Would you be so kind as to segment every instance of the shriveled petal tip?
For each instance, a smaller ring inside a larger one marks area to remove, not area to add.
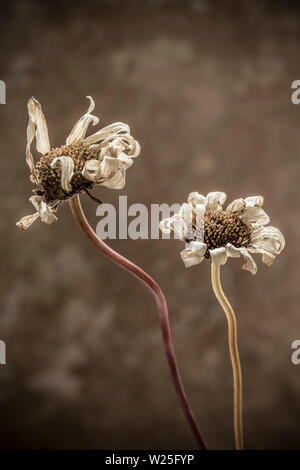
[[[226,262],[228,257],[225,247],[220,247],[222,248],[216,248],[212,250],[209,251],[211,259],[211,261],[218,265],[224,265]]]
[[[283,250],[285,246],[285,240],[283,235],[277,228],[270,226],[266,227],[261,227],[253,232],[251,240],[251,244],[249,247],[249,251],[253,253],[258,253],[262,254],[262,262],[270,266],[274,263],[275,257],[279,255]]]
[[[240,198],[235,200],[227,206],[226,211],[235,212],[243,211],[246,206],[244,199]]]
[[[246,224],[250,224],[254,226],[254,227],[267,225],[270,221],[269,217],[266,213],[260,206],[256,205],[254,206],[249,206],[245,208],[244,212],[241,217],[242,221],[246,223]]]
[[[74,144],[78,144],[82,143],[87,131],[89,124],[97,125],[99,122],[99,118],[91,114],[90,113],[94,110],[95,106],[94,100],[90,96],[86,97],[90,100],[90,104],[88,110],[78,121],[72,129],[70,134],[66,140],[66,144],[69,145]]]
[[[95,108],[95,103],[92,97],[90,96],[86,96],[86,98],[90,100],[90,103],[87,113],[91,113]]]
[[[57,222],[57,218],[54,214],[52,210],[49,206],[43,199],[43,197],[39,196],[32,196],[29,200],[34,206],[37,211],[40,218],[42,222],[47,223],[45,224],[50,225]]]
[[[39,102],[33,97],[31,97],[28,103],[29,122],[33,123],[35,127],[36,146],[38,151],[43,155],[50,151],[50,145],[47,126],[45,118],[43,114],[41,106]],[[29,132],[31,138],[33,127],[29,126]],[[32,141],[29,137],[28,142],[30,146]]]
[[[106,187],[112,187],[111,185],[117,184],[119,186],[120,184],[124,185],[124,180],[123,176],[119,174],[112,182],[112,179],[119,173],[123,173],[118,170],[123,169],[125,173],[125,169],[122,163],[119,159],[111,157],[104,157],[103,161],[96,160],[94,159],[87,161],[82,171],[82,175],[87,179],[95,183],[105,185],[108,183],[110,185]],[[118,180],[118,183],[115,182]]]
[[[242,269],[247,270],[253,274],[254,275],[256,274],[257,270],[257,266],[254,260],[248,251],[245,247],[241,247],[239,248],[235,247],[231,244],[228,243],[226,246],[226,252],[228,257],[232,257],[236,258],[242,256],[246,262],[242,265]]]
[[[91,159],[86,162],[82,171],[82,175],[87,179],[90,181],[95,182],[95,183],[100,181],[98,180],[101,180],[101,163],[100,161],[95,159]]]
[[[206,197],[197,192],[191,192],[188,196],[188,201],[190,204],[195,205],[201,204],[205,205],[207,201]]]
[[[264,202],[264,200],[263,196],[257,195],[259,196],[251,196],[244,199],[245,202],[247,207],[251,207],[258,206],[262,207]]]
[[[24,230],[28,229],[39,216],[38,212],[37,212],[34,214],[26,216],[21,219],[16,224],[20,229]]]
[[[124,167],[120,167],[114,175],[109,179],[99,184],[101,185],[108,188],[113,189],[121,189],[125,186],[126,180],[126,170]]]
[[[95,133],[89,136],[84,139],[84,143],[88,145],[94,144],[101,141],[103,147],[118,137],[123,138],[127,135],[130,135],[130,129],[128,125],[120,122],[116,122],[105,127],[101,129]]]
[[[171,222],[172,218],[164,218],[159,224],[160,229],[163,233],[168,234],[170,234],[172,231],[172,227]]]
[[[72,187],[70,183],[72,178],[74,174],[74,162],[72,158],[70,157],[65,156],[61,156],[53,159],[51,163],[51,167],[55,167],[58,160],[61,164],[61,186],[64,191],[68,193],[72,192]]]
[[[180,213],[176,213],[172,217],[166,218],[161,221],[159,225],[162,232],[166,234],[170,234],[173,231],[176,238],[177,238],[181,240],[185,240],[186,235],[187,231],[187,226],[185,222],[184,218]]]
[[[202,262],[204,258],[204,254],[201,254],[201,250],[192,250],[188,247],[181,251],[180,254],[186,268],[196,265]],[[206,251],[206,246],[205,249]]]
[[[209,192],[207,196],[207,201],[206,205],[207,209],[212,210],[222,210],[222,207],[225,202],[227,197],[225,193],[223,192]]]

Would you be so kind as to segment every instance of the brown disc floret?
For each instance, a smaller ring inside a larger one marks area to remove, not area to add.
[[[55,200],[61,200],[66,199],[86,189],[90,188],[94,185],[81,174],[86,161],[93,159],[97,159],[97,154],[89,146],[72,144],[73,145],[64,145],[58,148],[51,149],[51,151],[41,157],[36,166],[38,172],[39,182],[39,189],[35,191],[36,193],[44,196],[47,203]],[[72,191],[70,193],[66,193],[61,186],[61,165],[60,160],[56,162],[54,167],[51,167],[51,164],[54,159],[62,156],[71,157],[74,163],[74,173],[70,183],[72,187]]]

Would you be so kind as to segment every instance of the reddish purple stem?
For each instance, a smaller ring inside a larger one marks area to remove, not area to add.
[[[159,286],[147,273],[130,261],[109,247],[98,237],[89,224],[86,218],[82,208],[79,195],[69,200],[70,206],[74,217],[83,232],[98,250],[104,255],[110,259],[119,266],[129,272],[145,285],[155,299],[158,310],[164,346],[169,366],[172,379],[183,411],[199,447],[202,450],[206,450],[206,445],[187,398],[177,363],[170,328],[167,304],[163,292]]]

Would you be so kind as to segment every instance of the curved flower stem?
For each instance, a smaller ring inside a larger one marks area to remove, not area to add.
[[[231,306],[222,289],[220,278],[220,266],[212,262],[211,265],[211,272],[212,286],[215,294],[226,315],[228,323],[229,346],[233,372],[234,394],[234,425],[236,449],[239,450],[243,450],[244,446],[243,439],[242,406],[242,375],[237,342],[237,328],[235,315]]]
[[[98,237],[89,224],[83,211],[78,195],[68,201],[69,202],[73,215],[83,232],[98,250],[116,264],[129,272],[145,285],[155,299],[158,310],[164,346],[172,378],[182,409],[196,440],[198,445],[201,450],[206,450],[206,446],[186,395],[177,363],[173,344],[171,334],[168,315],[168,309],[164,295],[158,284],[146,273],[140,268],[130,261],[109,247]]]

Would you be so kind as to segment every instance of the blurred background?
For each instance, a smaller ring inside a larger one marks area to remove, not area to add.
[[[118,195],[128,195],[128,203],[182,203],[190,192],[226,191],[228,202],[242,196],[262,194],[273,225],[281,229],[286,238],[286,249],[270,269],[258,261],[257,276],[241,270],[241,260],[230,260],[222,270],[223,286],[236,312],[239,331],[239,345],[244,377],[244,412],[246,448],[251,449],[299,449],[300,367],[291,363],[291,342],[300,338],[299,284],[300,270],[299,178],[300,164],[300,107],[291,103],[291,83],[300,78],[299,52],[300,38],[300,11],[298,2],[268,1],[100,1],[44,2],[24,0],[1,4],[0,33],[1,40],[0,77],[7,84],[7,105],[0,105],[1,228],[0,337],[7,344],[7,364],[0,366],[0,448],[41,449],[191,449],[195,446],[173,390],[163,349],[157,313],[152,297],[136,280],[104,258],[85,240],[75,225],[66,203],[59,211],[59,222],[50,228],[37,221],[27,232],[20,232],[14,222],[33,211],[28,199],[32,189],[25,157],[27,102],[32,94],[42,103],[53,147],[61,145],[78,118],[87,110],[86,95],[93,95],[102,127],[117,120],[130,124],[134,136],[142,143],[142,153],[128,172],[125,190],[112,191],[98,187],[93,193],[104,201],[118,204]],[[209,262],[185,270],[178,252],[184,247],[179,240],[109,240],[109,245],[142,267],[159,282],[167,298],[177,355],[187,392],[210,449],[233,449],[232,373],[229,357],[225,316],[212,293]],[[96,204],[85,195],[81,199],[93,228],[97,226]]]

